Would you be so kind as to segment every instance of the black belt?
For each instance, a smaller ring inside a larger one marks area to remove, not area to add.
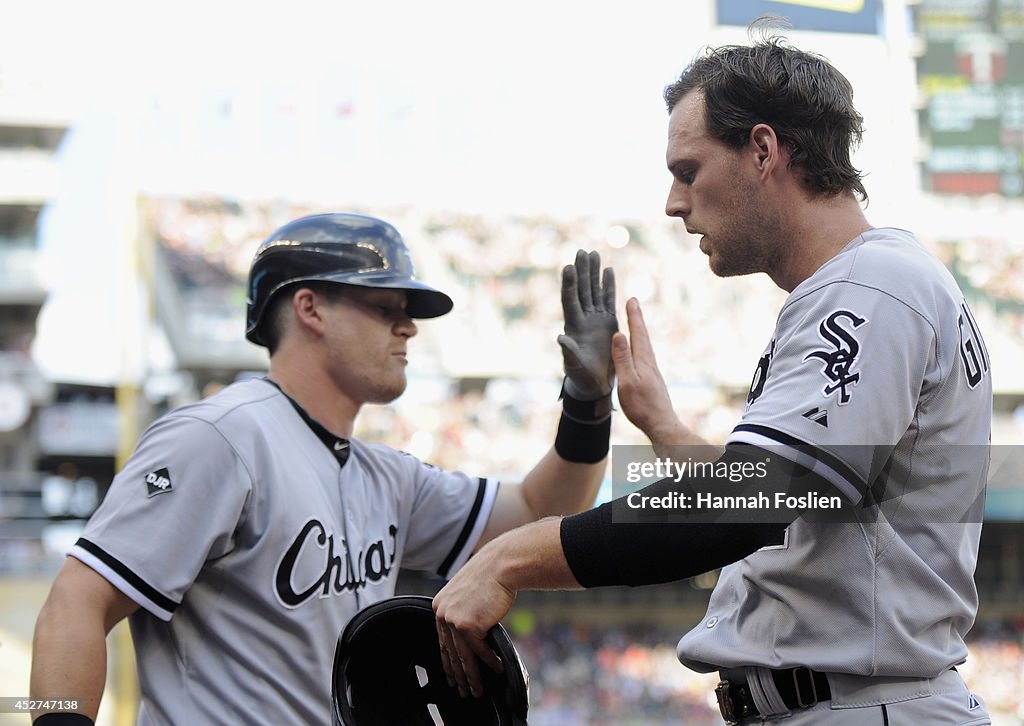
[[[832,699],[830,689],[826,675],[803,667],[795,668],[771,671],[776,688],[787,708],[791,710],[796,710],[812,706],[819,702]],[[715,692],[722,715],[728,724],[738,724],[744,719],[760,717],[761,715],[753,699],[743,669],[729,669],[720,671],[721,680]]]

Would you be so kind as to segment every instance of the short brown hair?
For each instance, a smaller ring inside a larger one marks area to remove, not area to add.
[[[325,281],[302,281],[287,285],[274,293],[268,305],[261,324],[261,334],[271,357],[275,352],[284,336],[287,320],[287,312],[290,307],[291,301],[296,291],[303,288],[308,288],[331,302],[336,302],[345,295],[345,290],[348,286],[343,284]]]
[[[792,164],[802,169],[805,185],[815,195],[834,196],[851,191],[866,201],[867,195],[860,173],[851,163],[851,151],[862,138],[863,118],[853,106],[853,90],[849,81],[823,57],[793,48],[777,37],[769,36],[749,46],[734,45],[708,49],[705,55],[692,62],[675,81],[666,87],[663,95],[669,111],[689,92],[700,89],[705,99],[705,115],[708,133],[736,150],[747,143],[751,129],[760,122],[771,126],[782,144],[789,150]]]

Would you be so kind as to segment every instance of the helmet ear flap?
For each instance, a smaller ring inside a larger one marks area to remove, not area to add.
[[[449,687],[442,667],[431,598],[424,596],[399,596],[370,605],[352,619],[339,637],[332,676],[332,715],[334,726],[436,726],[525,726],[528,707],[528,676],[510,639],[500,624],[493,629],[487,638],[505,665],[505,673],[499,674],[484,668],[484,694],[482,698],[462,698],[456,689]]]

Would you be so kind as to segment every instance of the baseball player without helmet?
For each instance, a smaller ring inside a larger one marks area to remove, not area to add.
[[[462,698],[455,687],[448,686],[442,665],[431,597],[412,595],[393,597],[366,607],[349,622],[338,641],[332,678],[333,726],[433,726],[439,722],[449,726],[525,726],[528,708],[528,675],[508,634],[499,623],[488,633],[488,643],[502,661],[505,672],[498,674],[485,669],[483,697],[479,698]]]
[[[297,282],[324,281],[366,287],[376,287],[403,290],[408,292],[407,312],[413,318],[433,318],[451,311],[453,304],[448,296],[416,279],[414,267],[407,246],[397,229],[381,219],[354,213],[329,213],[303,217],[284,225],[268,237],[257,250],[250,268],[247,289],[247,309],[246,338],[257,345],[267,345],[260,332],[260,324],[272,297],[287,286]]]

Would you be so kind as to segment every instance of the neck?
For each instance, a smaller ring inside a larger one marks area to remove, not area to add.
[[[789,293],[857,237],[872,228],[856,199],[851,194],[832,198],[811,200],[787,219],[786,236],[790,242],[787,255],[778,269],[769,273],[774,282]]]
[[[347,397],[335,387],[323,367],[314,361],[304,360],[279,350],[271,359],[269,377],[288,395],[305,409],[308,414],[334,434],[343,438],[350,438],[353,432],[355,419],[361,404]]]

